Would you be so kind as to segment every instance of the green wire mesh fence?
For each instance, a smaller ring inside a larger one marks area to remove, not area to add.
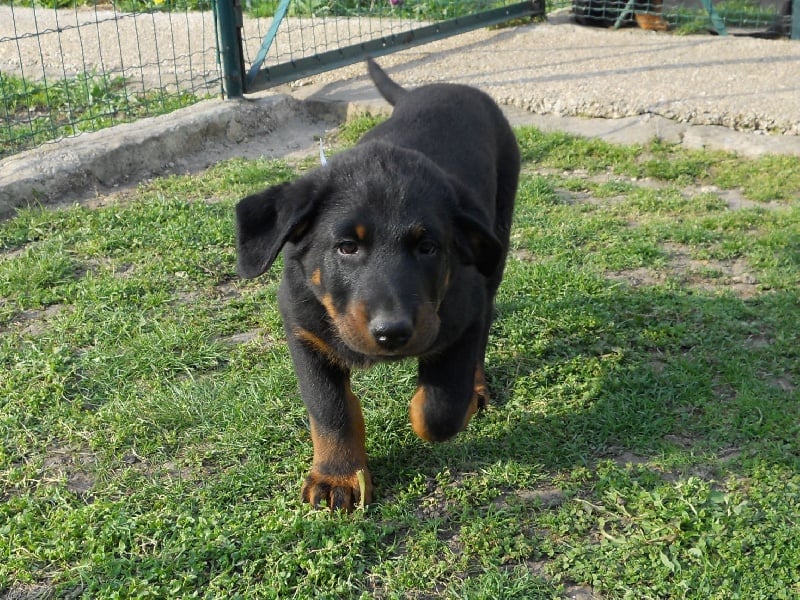
[[[578,23],[603,27],[618,27],[626,25],[637,25],[646,29],[667,30],[683,33],[695,33],[708,32],[726,35],[730,29],[732,33],[765,38],[800,37],[800,26],[792,26],[798,19],[798,10],[792,10],[800,4],[800,0],[700,0],[572,0],[572,11]]]
[[[377,55],[405,47],[422,30],[433,39],[509,18],[514,14],[495,15],[492,11],[520,8],[521,0],[115,0],[114,4],[86,4],[87,0],[0,0],[0,159],[50,140],[170,111],[222,93],[227,81],[224,66],[233,57],[238,61],[242,91],[247,92],[356,60],[351,48]],[[800,33],[799,0],[548,0],[547,11],[570,10],[579,23],[613,27],[631,25],[682,32],[709,31],[726,34],[726,27],[759,33],[766,37],[797,37]],[[218,44],[222,10],[215,10],[225,3],[231,10],[226,14],[236,39]],[[542,0],[531,0],[532,10],[520,14],[543,14]],[[464,25],[472,17],[490,14],[490,20]]]
[[[252,91],[358,61],[367,56],[378,56],[474,29],[545,14],[544,0],[326,0],[262,0],[257,9],[278,16],[266,31],[254,28],[245,19],[242,31],[247,69],[245,91]],[[251,47],[258,49],[255,55],[250,54]]]
[[[217,62],[214,19],[210,6],[179,4],[166,0],[146,6],[86,5],[62,1],[57,6],[7,4],[0,7],[0,158],[46,141],[170,111],[220,92],[221,78]]]

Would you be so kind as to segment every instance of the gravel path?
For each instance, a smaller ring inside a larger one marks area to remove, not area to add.
[[[702,35],[682,36],[631,29],[614,31],[577,26],[564,13],[552,16],[547,22],[491,31],[483,29],[388,56],[381,60],[402,83],[411,85],[440,80],[469,83],[481,87],[503,103],[540,114],[615,118],[646,114],[660,115],[679,122],[785,134],[800,135],[800,41]],[[38,78],[103,68],[123,73],[147,84],[153,81],[197,86],[217,76],[214,50],[213,21],[209,14],[156,14],[112,20],[112,11],[33,10],[1,6],[0,11],[0,70]],[[348,19],[326,19],[323,27],[298,35],[299,21],[290,21],[273,46],[309,54],[308,43],[341,39],[346,31],[351,44],[360,40],[352,31],[376,37],[386,27],[397,29],[398,23],[385,20],[378,27],[363,20],[358,28]],[[256,55],[260,34],[268,28],[269,20],[245,20],[246,56]],[[363,77],[362,64],[312,77],[313,83],[324,84]],[[40,37],[23,37],[36,29],[51,32]]]
[[[651,114],[694,125],[721,125],[734,129],[800,135],[800,42],[787,40],[761,40],[747,37],[683,36],[632,29],[614,31],[577,26],[563,17],[544,23],[496,31],[482,30],[381,58],[381,65],[392,67],[392,74],[401,84],[412,85],[438,80],[467,83],[484,89],[501,102],[540,114],[613,118]],[[363,77],[363,66],[357,65],[313,77],[314,82],[334,85],[338,80]]]

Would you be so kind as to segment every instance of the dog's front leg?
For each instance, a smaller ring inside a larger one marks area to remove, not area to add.
[[[421,359],[419,364],[418,387],[411,401],[409,413],[412,427],[419,437],[428,441],[444,441],[454,436],[465,428],[473,414],[489,400],[480,353],[479,335],[480,327],[476,324],[462,339],[446,351],[431,358]]]
[[[350,512],[359,502],[366,504],[372,500],[372,480],[367,465],[364,421],[359,400],[351,391],[349,369],[338,363],[328,345],[319,337],[303,328],[289,332],[288,339],[302,398],[309,414],[314,455],[312,468],[305,481],[302,490],[302,499],[317,507],[324,501],[330,509],[343,509]],[[363,476],[359,482],[359,471]]]

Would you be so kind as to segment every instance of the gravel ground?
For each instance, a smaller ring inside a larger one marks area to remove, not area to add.
[[[500,102],[539,114],[615,118],[639,115],[657,115],[692,125],[722,125],[732,129],[800,135],[800,42],[787,40],[763,40],[745,37],[683,36],[632,29],[610,30],[581,27],[564,16],[551,18],[550,22],[494,31],[481,30],[383,58],[381,64],[392,68],[392,75],[405,86],[440,80],[467,83],[484,89]],[[357,65],[313,77],[314,83],[334,84],[343,79],[363,77],[363,66]]]
[[[794,135],[800,134],[800,41],[702,35],[683,36],[632,29],[614,31],[574,25],[566,13],[551,16],[548,22],[496,30],[479,30],[382,58],[401,83],[412,85],[441,80],[469,83],[485,90],[501,102],[539,114],[615,118],[646,114],[659,115],[679,122]],[[213,22],[209,14],[150,14],[113,20],[113,11],[31,10],[4,6],[0,8],[0,70],[36,78],[98,69],[123,73],[137,80],[197,86],[218,76],[214,53]],[[270,61],[287,60],[276,52],[291,48],[295,55],[311,53],[311,43],[354,43],[403,27],[402,23],[385,19],[375,24],[368,20],[326,19],[311,30],[308,21],[289,20],[276,41]],[[268,28],[269,20],[245,20],[246,56],[255,56],[260,34]],[[324,84],[363,77],[363,66],[356,65],[312,77],[313,83]],[[26,34],[37,30],[50,32],[35,38]]]

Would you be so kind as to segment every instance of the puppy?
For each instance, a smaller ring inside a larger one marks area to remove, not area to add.
[[[277,299],[302,398],[309,413],[314,461],[302,489],[303,501],[349,511],[372,500],[372,479],[367,463],[364,421],[360,405],[350,386],[350,369],[412,357],[418,358],[418,383],[410,404],[410,422],[417,435],[426,441],[445,441],[464,429],[474,413],[488,401],[483,365],[495,295],[503,275],[520,165],[519,149],[514,134],[498,106],[483,92],[464,85],[434,84],[407,91],[393,80],[371,59],[367,70],[380,93],[394,107],[392,116],[366,133],[356,146],[331,158],[328,163],[291,182],[283,183],[242,199],[236,206],[238,269],[242,277],[253,278],[267,271],[283,248],[284,271]]]

